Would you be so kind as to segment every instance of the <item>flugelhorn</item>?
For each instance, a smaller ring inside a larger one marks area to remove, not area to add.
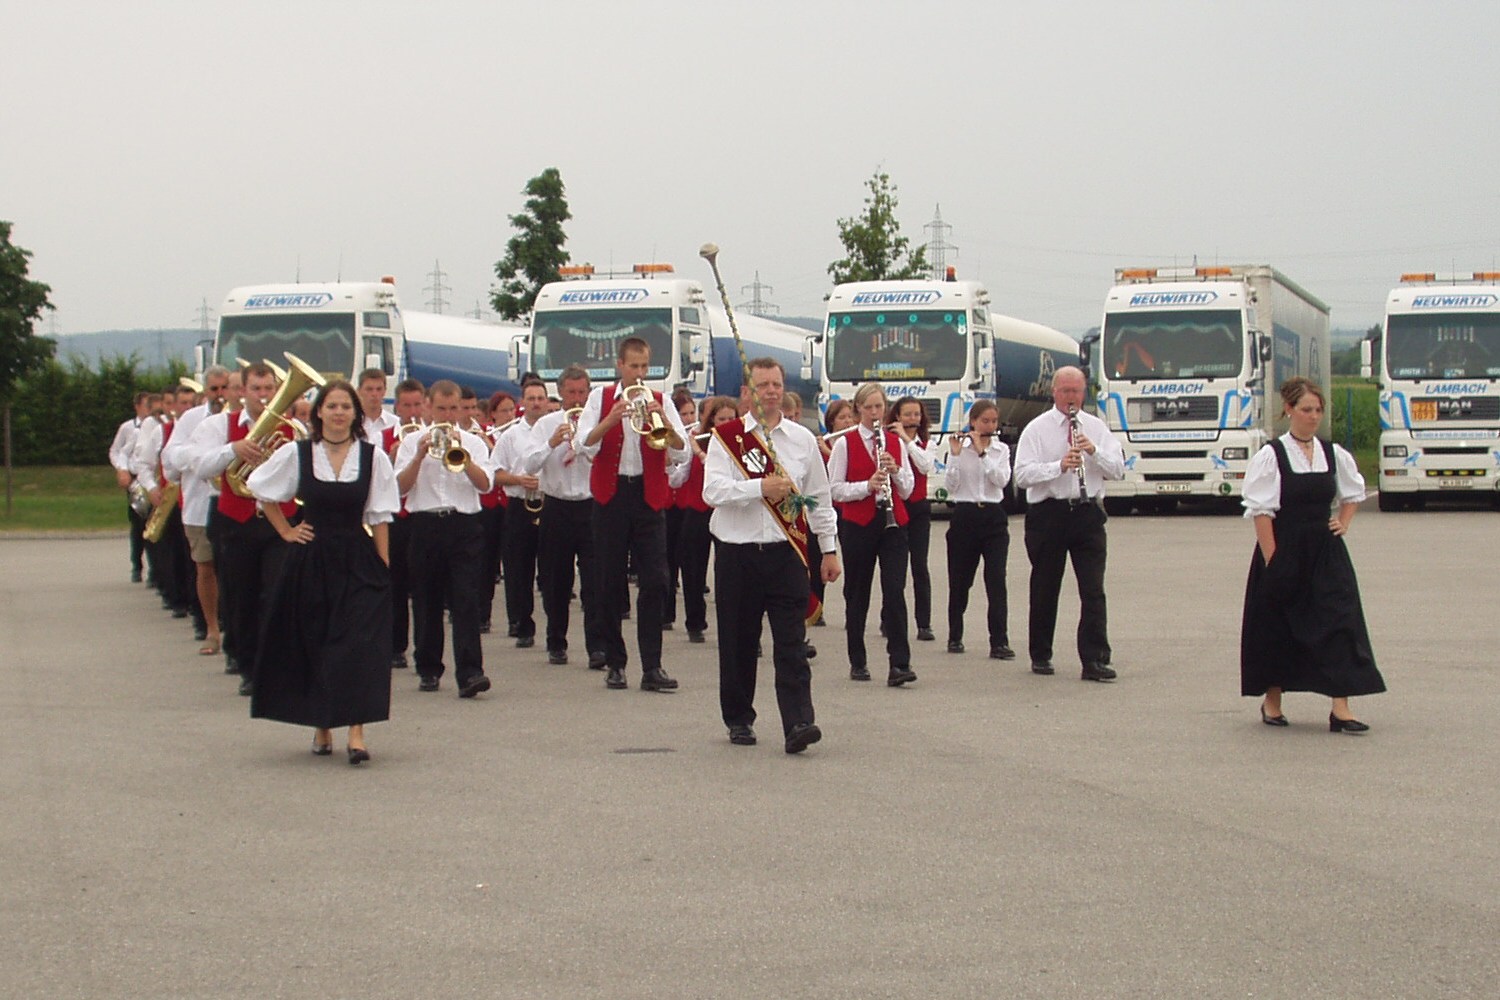
[[[439,423],[429,428],[428,455],[443,463],[445,469],[450,472],[463,472],[469,459],[469,454],[462,444],[458,429],[451,423]]]
[[[667,449],[672,432],[660,412],[647,409],[654,398],[652,391],[641,380],[632,385],[625,387],[622,397],[630,408],[630,426],[635,432],[643,437],[648,447],[658,451]]]

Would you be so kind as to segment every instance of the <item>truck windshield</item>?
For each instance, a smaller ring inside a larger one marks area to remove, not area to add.
[[[869,311],[829,314],[825,363],[831,381],[854,381],[898,379],[959,379],[965,376],[969,354],[968,319],[965,310],[913,311],[896,309],[886,312]]]
[[[219,361],[232,367],[237,357],[253,363],[267,360],[285,368],[284,352],[290,352],[319,372],[344,372],[350,369],[354,353],[355,317],[354,313],[319,313],[249,314],[223,317],[220,322]]]
[[[1389,374],[1395,378],[1455,378],[1500,377],[1500,313],[1449,313],[1432,315],[1390,315],[1387,324]]]
[[[557,379],[567,365],[578,364],[587,369],[592,379],[613,380],[616,375],[616,361],[619,344],[630,337],[642,338],[650,346],[651,362],[647,378],[666,378],[673,354],[673,311],[669,308],[577,310],[539,312],[534,315],[531,348],[531,368],[544,379]]]
[[[1233,377],[1242,370],[1244,355],[1241,313],[1232,310],[1112,313],[1106,316],[1101,345],[1101,364],[1104,375],[1109,378],[1156,379]]]

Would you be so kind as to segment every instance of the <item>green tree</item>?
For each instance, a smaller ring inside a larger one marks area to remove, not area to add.
[[[924,244],[911,249],[909,238],[900,235],[900,225],[895,216],[897,206],[896,189],[887,174],[878,170],[866,183],[869,193],[865,200],[865,209],[859,216],[838,220],[840,240],[846,251],[846,257],[829,265],[827,270],[835,282],[922,278],[927,276],[928,268]]]
[[[4,458],[6,486],[6,515],[10,515],[12,494],[11,471],[11,403],[18,382],[30,373],[46,365],[55,352],[55,342],[46,338],[36,338],[32,329],[44,310],[53,308],[48,298],[49,285],[28,280],[28,261],[32,253],[10,242],[12,223],[0,220],[0,404],[3,408]]]
[[[510,224],[519,232],[509,240],[505,257],[495,264],[495,270],[502,283],[491,295],[492,307],[506,320],[522,319],[530,315],[537,295],[543,285],[559,279],[559,268],[569,261],[570,256],[563,248],[567,237],[561,225],[571,218],[560,173],[556,168],[549,168],[527,182],[524,191],[527,196],[524,212],[509,217]]]

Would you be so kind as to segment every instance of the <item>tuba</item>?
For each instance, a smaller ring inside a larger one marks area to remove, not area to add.
[[[290,439],[283,431],[283,426],[289,428],[293,437],[299,440],[307,436],[306,429],[297,421],[287,416],[295,400],[311,388],[324,386],[325,380],[321,375],[294,355],[286,352],[285,356],[291,368],[290,372],[282,372],[277,366],[271,365],[274,371],[285,375],[275,394],[249,429],[246,439],[269,452]],[[246,483],[253,467],[236,457],[225,470],[225,480],[236,495],[246,498],[254,498]]]
[[[630,425],[633,430],[644,438],[647,446],[658,451],[666,449],[672,432],[660,412],[649,411],[648,407],[654,397],[650,389],[639,381],[635,384],[625,387],[622,396],[630,408]]]

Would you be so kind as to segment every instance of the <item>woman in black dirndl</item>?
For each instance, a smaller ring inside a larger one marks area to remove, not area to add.
[[[1319,385],[1300,376],[1283,383],[1281,394],[1290,432],[1267,444],[1251,461],[1244,485],[1245,516],[1254,520],[1257,541],[1246,588],[1241,637],[1241,695],[1264,696],[1260,714],[1265,725],[1288,726],[1281,695],[1287,691],[1312,691],[1331,697],[1330,732],[1363,733],[1370,727],[1354,718],[1347,699],[1386,690],[1370,645],[1355,573],[1343,538],[1365,493],[1364,482],[1349,452],[1315,437],[1326,405]]]
[[[389,716],[392,615],[387,526],[399,507],[399,495],[390,461],[379,447],[364,441],[355,390],[345,381],[333,381],[321,388],[313,407],[310,439],[277,449],[250,477],[249,484],[267,517],[290,545],[280,574],[268,597],[251,708],[251,716],[314,727],[313,754],[332,754],[332,728],[349,727],[347,751],[351,765],[370,760],[362,729],[365,723],[386,720]],[[293,528],[275,505],[297,496],[303,500],[302,521]]]

